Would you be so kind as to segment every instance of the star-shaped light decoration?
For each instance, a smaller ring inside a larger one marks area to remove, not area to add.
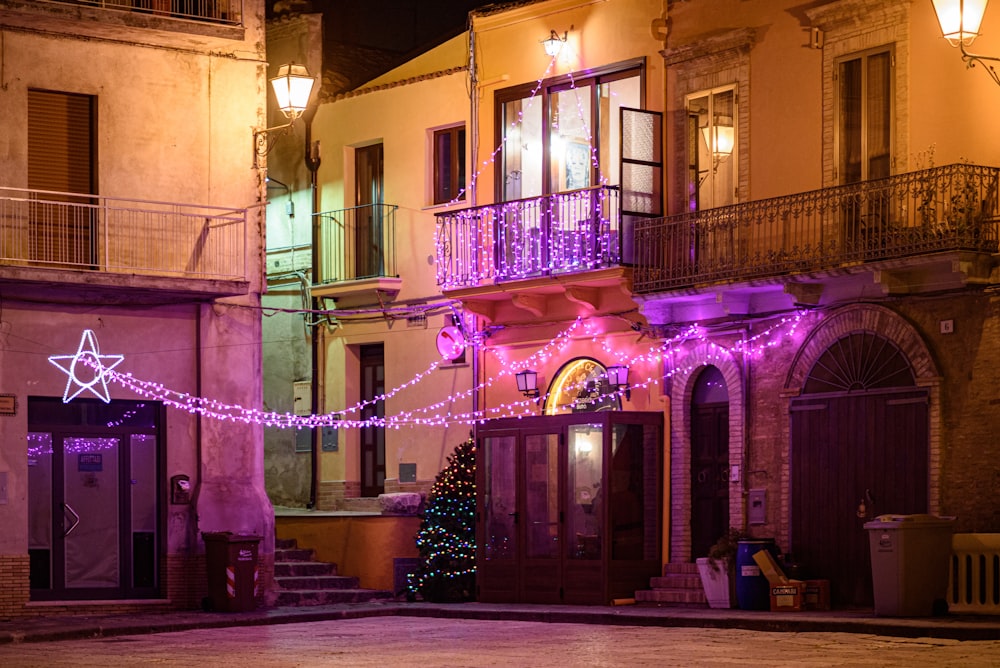
[[[94,332],[88,329],[83,332],[77,352],[73,355],[55,355],[48,358],[50,362],[68,375],[68,379],[63,398],[64,403],[68,403],[83,392],[88,390],[106,403],[111,403],[106,381],[107,374],[125,359],[123,355],[101,355]],[[79,377],[77,368],[83,368],[86,374],[92,374],[93,378],[86,382]]]

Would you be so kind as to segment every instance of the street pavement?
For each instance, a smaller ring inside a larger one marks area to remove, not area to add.
[[[99,616],[45,616],[0,620],[0,667],[69,666],[261,666],[265,667],[360,666],[432,668],[442,666],[718,666],[741,665],[794,666],[1000,666],[1000,617],[955,615],[921,618],[874,617],[871,610],[778,613],[686,607],[513,605],[507,604],[432,604],[389,601],[363,604],[261,609],[245,612],[181,611]]]
[[[731,628],[672,627],[426,617],[384,616],[256,626],[233,626],[151,634],[103,636],[86,639],[0,645],[0,665],[8,668],[146,666],[231,668],[235,667],[288,668],[334,666],[393,668],[524,666],[547,668],[570,666],[620,667],[653,666],[944,666],[983,667],[1000,665],[1000,640],[960,640],[932,638],[904,638],[867,633],[760,631]]]

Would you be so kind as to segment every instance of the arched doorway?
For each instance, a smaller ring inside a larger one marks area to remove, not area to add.
[[[694,384],[691,400],[691,523],[692,557],[707,555],[710,547],[729,528],[729,395],[725,379],[721,371],[716,366],[707,366],[699,374]]]
[[[829,579],[834,604],[865,606],[873,604],[868,536],[862,525],[881,513],[928,513],[929,398],[927,389],[918,387],[910,360],[894,342],[872,331],[851,331],[832,341],[815,360],[802,384],[802,393],[790,405],[791,554],[804,568],[807,576]]]

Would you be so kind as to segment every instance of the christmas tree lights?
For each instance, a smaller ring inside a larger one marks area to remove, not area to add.
[[[421,562],[417,570],[409,575],[408,590],[411,599],[419,595],[425,600],[437,602],[455,602],[473,600],[475,580],[475,442],[470,434],[470,438],[458,446],[449,458],[446,468],[439,473],[432,488],[416,540]]]

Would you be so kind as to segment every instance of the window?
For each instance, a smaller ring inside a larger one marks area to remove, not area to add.
[[[466,134],[464,125],[433,131],[433,204],[444,204],[465,199],[466,176],[465,165],[465,146]]]
[[[688,169],[687,210],[692,211],[732,205],[736,199],[737,127],[736,92],[733,86],[695,93],[687,96],[685,103],[687,114],[687,141]]]
[[[497,188],[498,200],[507,201],[601,185],[618,185],[620,180],[621,108],[642,109],[642,67],[629,68],[583,77],[557,79],[542,87],[532,99],[531,94],[536,85],[506,89],[497,93],[497,113],[498,143],[502,148]]]
[[[838,61],[836,86],[838,107],[837,126],[837,163],[840,183],[851,183],[890,176],[892,148],[892,53],[888,47],[848,57]]]
[[[28,90],[28,169],[27,178],[29,190],[50,191],[32,207],[29,238],[31,258],[37,262],[89,266],[96,262],[96,221],[92,214],[93,198],[75,195],[96,194],[94,150],[96,146],[94,127],[96,100],[91,96],[39,90]]]

